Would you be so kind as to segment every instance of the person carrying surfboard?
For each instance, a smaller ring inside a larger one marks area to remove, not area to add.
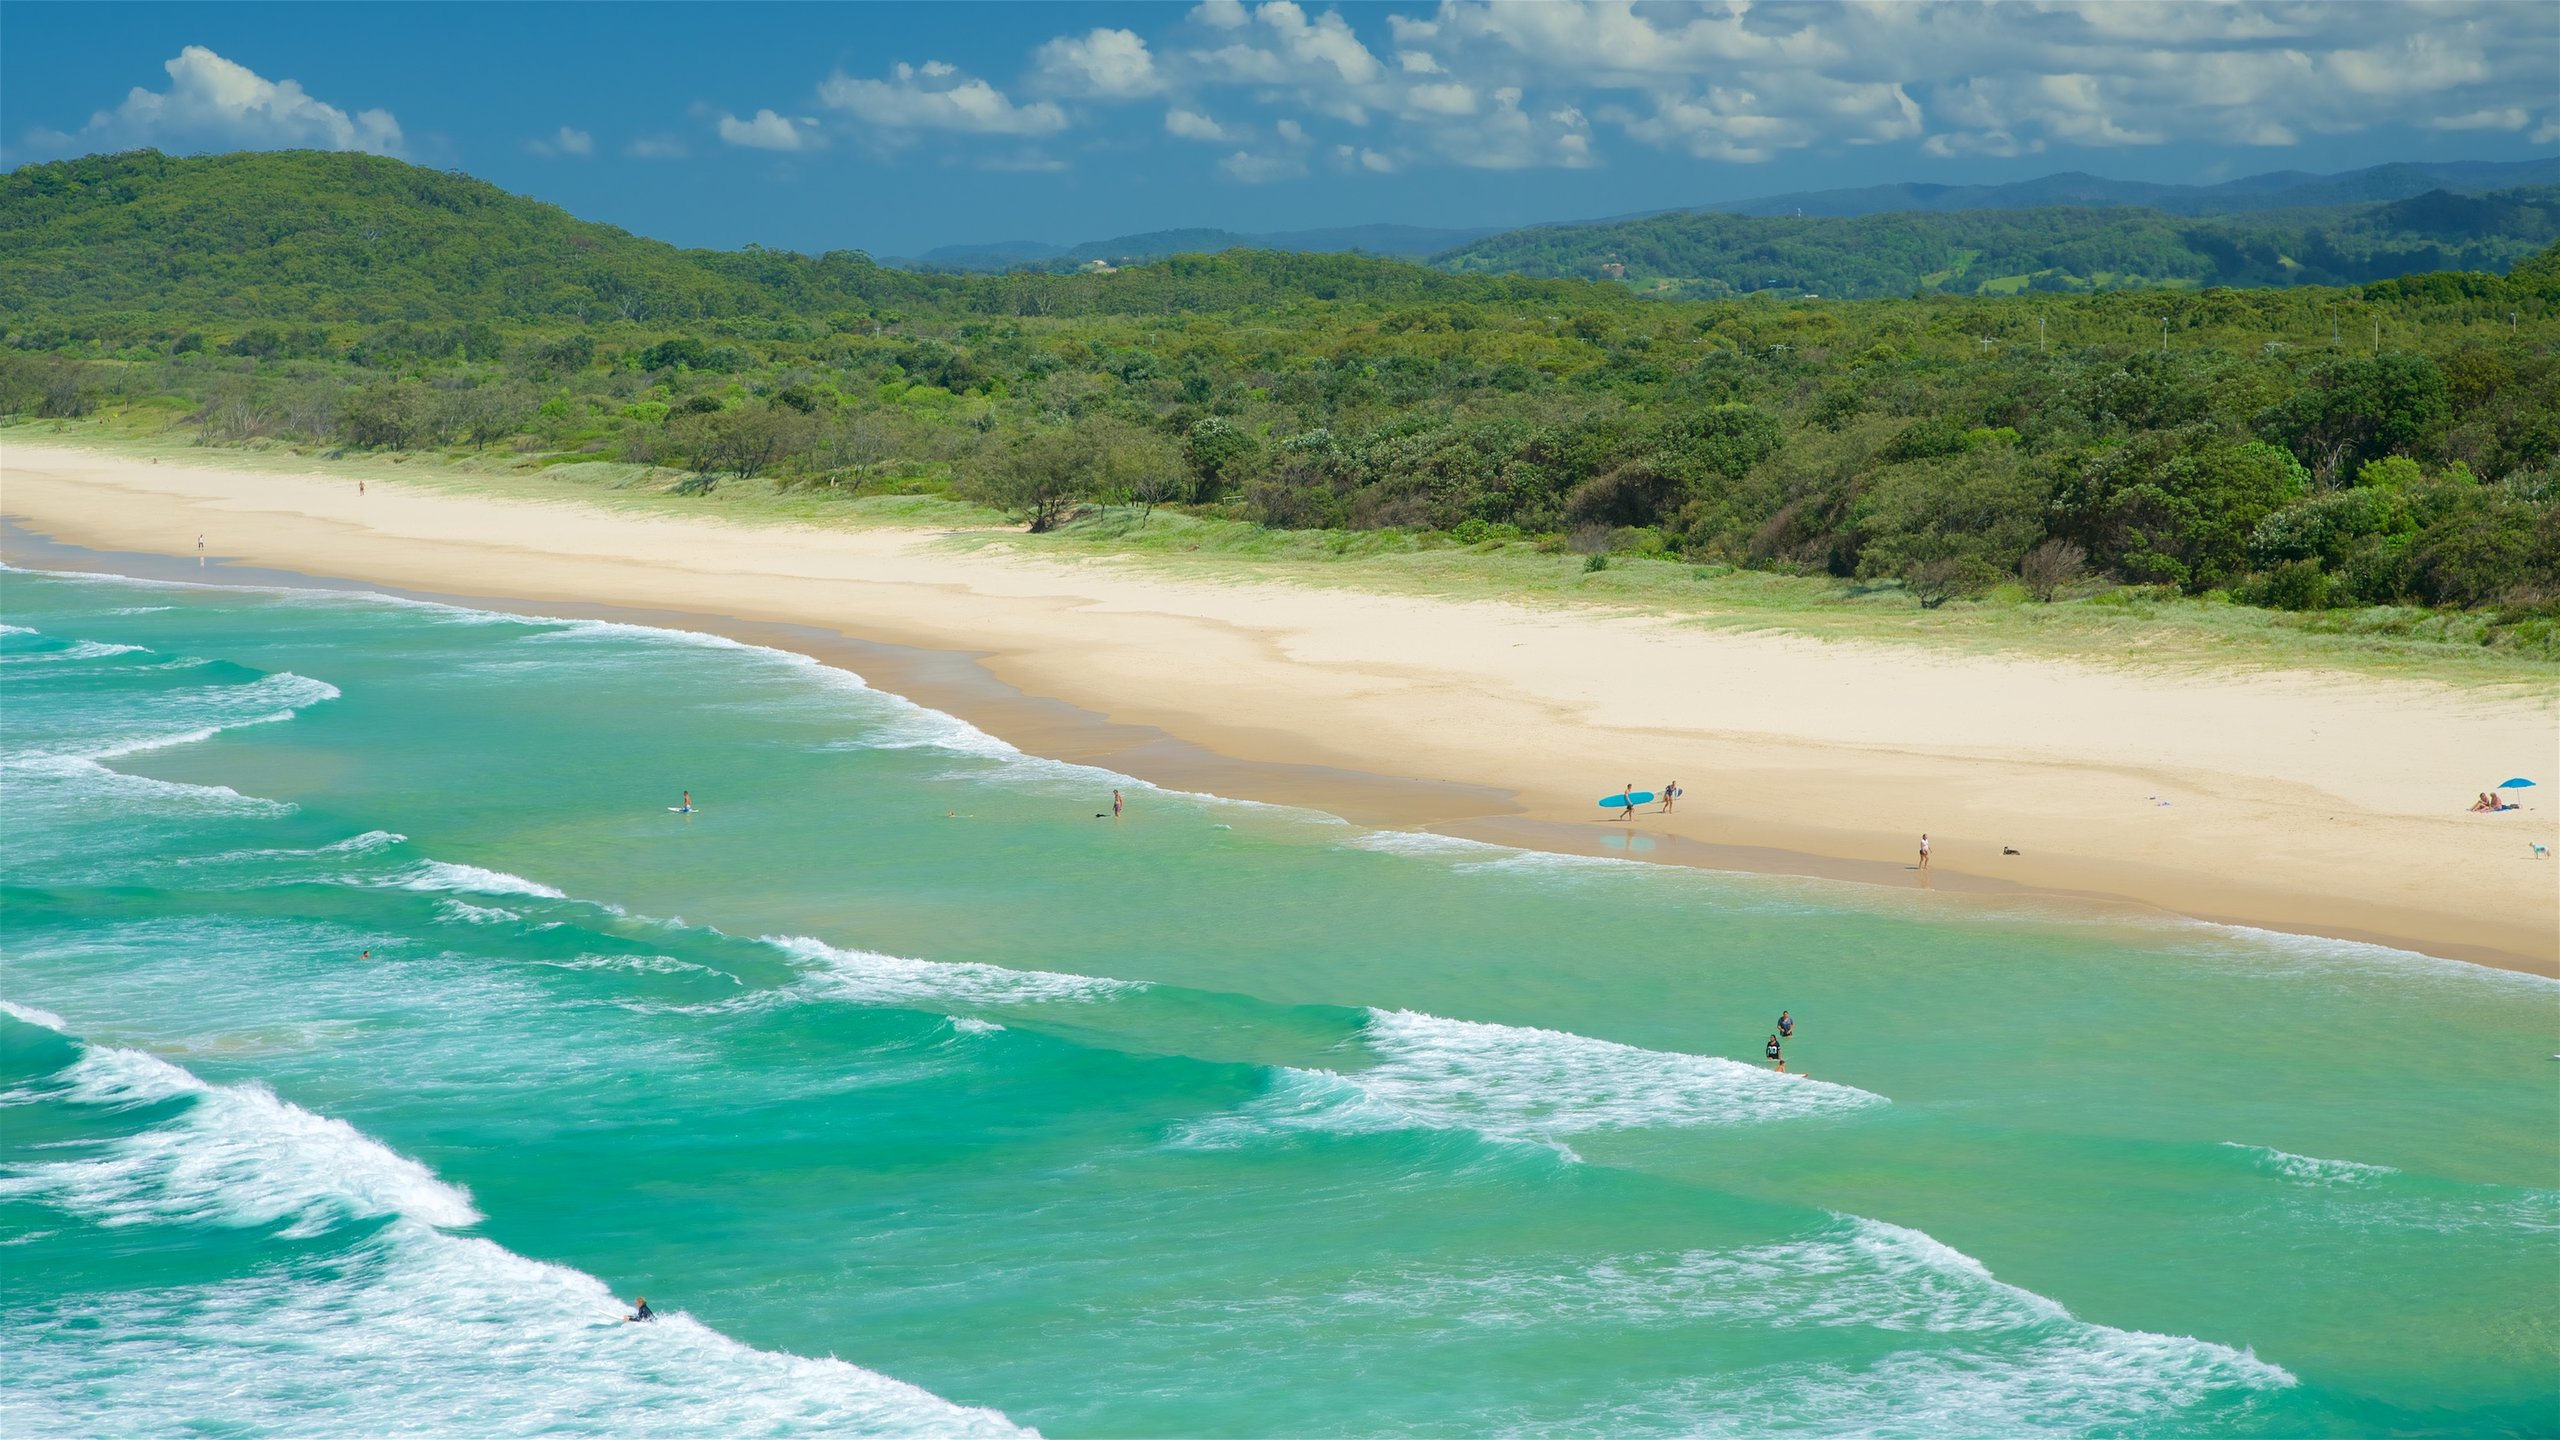
[[[1620,798],[1622,806],[1621,820],[1630,820],[1635,813],[1637,804],[1631,782],[1627,782]]]

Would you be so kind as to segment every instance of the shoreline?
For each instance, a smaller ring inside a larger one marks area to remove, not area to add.
[[[2083,673],[2057,663],[1875,652],[1875,648],[1712,633],[1636,618],[1135,577],[1113,566],[934,552],[933,535],[647,518],[378,482],[364,501],[339,477],[166,465],[92,452],[12,445],[4,453],[9,563],[220,583],[362,588],[483,608],[694,629],[809,655],[985,730],[1029,753],[1111,769],[1163,787],[1321,810],[1374,828],[1420,830],[1521,848],[2157,915],[2357,941],[2548,976],[2560,975],[2551,873],[2492,857],[2485,817],[2391,814],[2378,780],[2361,796],[2315,793],[2258,753],[2236,772],[2200,775],[2137,753],[2058,755],[2015,744],[1906,746],[1824,719],[1834,703],[1854,718],[1915,688],[1940,703],[2001,706],[2059,698],[2085,722],[2112,699],[2212,711],[2206,687]],[[2298,683],[2231,678],[2239,720],[2366,722],[2357,758],[2399,766],[2437,728],[2484,732],[2499,753],[2553,747],[2548,706],[2444,697],[2423,686],[2311,676]],[[1672,645],[1783,681],[1766,731],[1680,723],[1678,684],[1630,685],[1632,718],[1594,716],[1610,700],[1485,681],[1585,681],[1575,659],[1602,677]],[[1540,745],[1584,744],[1583,774],[1687,772],[1688,805],[1626,826],[1582,817],[1575,792],[1538,773]],[[2466,853],[2377,886],[2372,846],[2409,852],[2449,838],[2474,838]],[[2252,870],[2187,859],[2190,848],[2239,841],[2278,852]],[[1884,808],[1909,826],[1805,824],[1800,795],[1822,816]],[[1935,836],[1939,866],[1923,881],[1899,853],[1921,828]],[[2295,829],[2313,809],[2349,833],[2308,845]],[[185,561],[197,532],[224,558],[220,580]],[[2165,738],[2205,752],[2245,735],[2187,729]],[[1550,653],[1502,672],[1510,637]],[[1849,734],[1787,734],[1788,710]],[[2145,749],[2139,725],[2105,738],[2122,752]],[[2188,810],[2137,801],[2168,791]]]

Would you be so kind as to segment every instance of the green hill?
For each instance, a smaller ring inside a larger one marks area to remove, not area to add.
[[[1709,297],[1770,289],[1847,298],[1931,291],[1980,294],[2169,287],[2341,285],[2451,269],[2501,272],[2560,238],[2560,186],[2536,186],[2465,197],[2441,191],[2383,203],[2193,218],[2129,207],[1959,211],[1806,218],[1685,212],[1593,225],[1548,226],[1510,232],[1444,253],[1432,263],[1455,272],[1615,279],[1649,293]]]
[[[362,154],[299,151],[175,158],[146,151],[25,166],[0,179],[0,315],[16,333],[109,334],[240,320],[309,324],[678,324],[762,317],[854,326],[909,310],[973,313],[1107,313],[1361,297],[1381,299],[1536,292],[1538,285],[1492,287],[1404,264],[1347,255],[1245,253],[1156,264],[1122,276],[931,276],[882,267],[855,250],[812,257],[750,246],[740,251],[687,250],[629,234],[469,177]]]

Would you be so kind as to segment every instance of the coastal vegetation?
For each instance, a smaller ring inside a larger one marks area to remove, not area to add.
[[[2349,285],[1813,298],[1785,292],[1711,299],[1649,297],[1614,281],[1451,272],[1364,256],[1233,252],[1082,274],[928,275],[881,267],[856,252],[680,251],[457,176],[369,156],[299,153],[176,159],[147,152],[20,168],[0,191],[0,416],[60,422],[109,411],[204,445],[475,458],[510,474],[603,469],[692,505],[784,496],[803,513],[856,513],[884,495],[985,504],[1040,532],[1078,525],[1140,552],[1179,532],[1192,547],[1566,557],[1594,581],[1632,560],[1681,575],[1795,577],[1923,614],[1973,601],[2241,605],[2340,630],[2433,635],[2530,655],[2560,654],[2560,248],[2546,247],[2511,268],[2432,271]]]

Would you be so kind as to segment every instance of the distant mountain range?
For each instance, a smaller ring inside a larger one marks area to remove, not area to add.
[[[2116,180],[2073,171],[2001,185],[1897,184],[1794,193],[1529,227],[1538,230],[1606,226],[1684,214],[1848,218],[1892,213],[2043,209],[2056,207],[2140,208],[2177,216],[2204,216],[2356,205],[2408,199],[2437,191],[2467,197],[2516,187],[2560,184],[2560,157],[2514,162],[2397,162],[2329,175],[2282,170],[2204,186]],[[1210,228],[1169,229],[1068,245],[1022,240],[939,247],[912,258],[884,257],[881,264],[917,270],[959,272],[1078,268],[1099,261],[1115,266],[1184,253],[1214,253],[1237,248],[1326,253],[1351,251],[1416,259],[1440,255],[1512,232],[1497,228],[1461,229],[1377,224],[1257,234]]]
[[[1500,233],[1495,228],[1455,229],[1389,224],[1371,225],[1257,234],[1210,228],[1169,229],[1063,246],[1024,240],[939,247],[916,257],[884,259],[881,264],[936,271],[999,271],[1025,267],[1047,269],[1076,268],[1096,261],[1116,265],[1187,253],[1216,253],[1236,248],[1317,253],[1357,252],[1417,259]]]
[[[1740,215],[1850,217],[1897,212],[1991,210],[2061,207],[2137,207],[2186,216],[2313,208],[2401,200],[2436,191],[2468,196],[2523,186],[2560,184],[2560,157],[2517,162],[2396,162],[2326,176],[2300,171],[2278,171],[2210,185],[2183,185],[2114,180],[2079,172],[2066,172],[2009,184],[1960,186],[1915,183],[1796,193],[1690,207],[1699,211]],[[1632,219],[1673,212],[1657,211],[1611,218]]]
[[[1431,258],[1429,265],[1462,273],[1607,280],[1665,298],[1710,298],[1766,291],[1855,298],[1930,292],[1992,294],[2043,291],[2359,284],[2414,273],[2447,270],[2502,272],[2560,239],[2560,184],[2461,195],[2440,189],[2392,201],[2199,215],[2129,205],[1899,211],[1859,215],[1777,215],[1684,211],[1626,220],[1512,230]]]

